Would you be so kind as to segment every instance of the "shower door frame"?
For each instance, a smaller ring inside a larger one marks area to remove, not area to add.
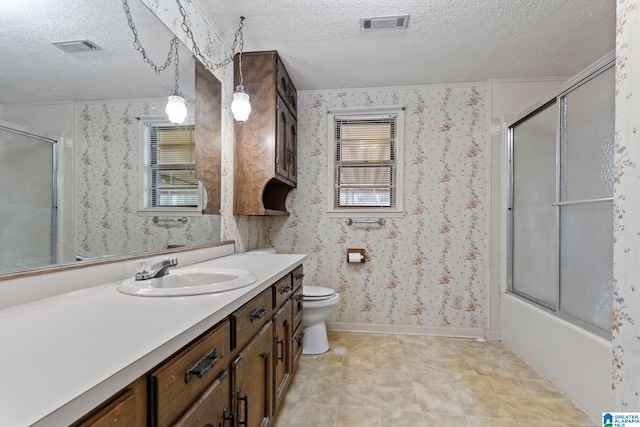
[[[51,265],[57,264],[57,252],[58,206],[58,141],[55,139],[42,136],[23,130],[12,127],[11,123],[5,122],[0,120],[0,130],[6,131],[23,136],[42,141],[46,143],[50,143],[52,148],[52,190],[51,227],[51,257],[50,255]]]
[[[606,331],[592,324],[563,312],[561,307],[560,258],[560,206],[567,204],[560,201],[561,149],[561,134],[562,118],[561,114],[565,96],[606,71],[615,66],[615,55],[611,53],[564,84],[550,96],[546,97],[540,102],[532,106],[505,124],[507,169],[506,178],[507,204],[507,259],[506,268],[507,277],[506,292],[512,294],[527,301],[551,314],[607,339],[611,340],[611,331]],[[555,288],[556,293],[555,306],[550,305],[515,289],[513,281],[514,225],[514,167],[513,159],[514,137],[514,128],[546,108],[553,105],[557,111],[556,136],[556,199],[552,205],[555,209],[555,227],[556,239],[554,243],[555,255]],[[604,201],[599,199],[593,199],[585,202]]]

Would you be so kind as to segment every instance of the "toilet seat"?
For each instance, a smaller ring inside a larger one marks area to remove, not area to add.
[[[336,294],[334,290],[329,288],[317,286],[303,286],[303,301],[321,301],[333,298]]]

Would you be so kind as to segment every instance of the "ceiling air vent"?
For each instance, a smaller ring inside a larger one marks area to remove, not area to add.
[[[68,53],[74,53],[81,52],[90,51],[103,50],[90,40],[71,40],[73,41],[52,42],[53,45]]]
[[[360,26],[362,31],[371,31],[385,29],[396,29],[407,28],[407,26],[409,15],[405,14],[406,15],[386,16],[380,17],[360,18]]]

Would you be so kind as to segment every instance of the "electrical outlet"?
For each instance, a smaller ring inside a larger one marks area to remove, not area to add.
[[[463,305],[463,297],[459,295],[455,295],[454,297],[453,295],[453,308],[456,309],[462,309]]]

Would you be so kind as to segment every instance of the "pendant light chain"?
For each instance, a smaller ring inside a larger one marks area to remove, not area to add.
[[[176,62],[177,64],[178,37],[174,37],[170,42],[170,48],[165,63],[160,66],[157,65],[147,56],[144,48],[138,37],[138,33],[133,20],[127,0],[123,0],[123,8],[127,18],[129,26],[134,36],[134,40],[133,44],[134,48],[142,54],[144,62],[150,65],[154,72],[158,75],[171,65],[173,58],[174,50],[175,48]]]
[[[231,55],[223,61],[215,64],[205,57],[196,43],[193,33],[187,22],[187,14],[185,9],[181,4],[180,0],[176,0],[181,15],[183,19],[181,26],[191,41],[193,54],[202,62],[209,71],[213,72],[219,68],[224,67],[233,62],[233,56],[236,51],[236,47],[239,47],[240,57],[240,64],[244,45],[243,34],[243,22],[245,18],[241,15],[238,27],[235,33],[234,40],[231,47]],[[242,83],[242,73],[240,70],[240,79]]]
[[[179,87],[179,58],[178,47],[178,43],[176,43],[175,46],[175,84],[174,93],[176,94],[180,94]]]

